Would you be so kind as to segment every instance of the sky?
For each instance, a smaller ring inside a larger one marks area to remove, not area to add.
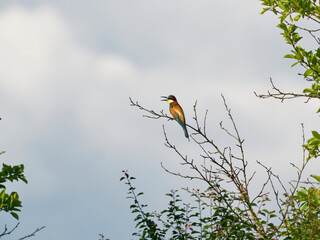
[[[301,123],[305,123],[306,137],[310,137],[310,130],[316,130],[319,119],[315,113],[319,104],[313,100],[306,104],[301,100],[294,100],[282,103],[271,99],[264,100],[256,98],[253,92],[264,93],[270,89],[270,76],[281,90],[299,92],[309,85],[297,76],[298,70],[290,67],[292,63],[282,57],[289,51],[276,27],[278,20],[272,13],[260,15],[261,8],[259,0],[201,1],[181,0],[169,1],[123,0],[63,1],[41,0],[18,1],[0,1],[0,129],[1,133],[0,146],[6,153],[1,156],[1,161],[7,164],[24,164],[28,183],[8,184],[8,191],[18,191],[23,204],[20,220],[21,224],[7,239],[19,238],[32,232],[38,227],[47,226],[32,239],[97,239],[100,232],[112,240],[131,239],[135,224],[129,208],[131,202],[126,197],[127,189],[124,183],[119,181],[123,170],[128,170],[131,175],[137,178],[135,184],[138,190],[146,193],[141,200],[149,204],[150,210],[158,210],[166,206],[165,193],[194,183],[167,174],[160,166],[161,161],[172,170],[183,171],[179,158],[164,146],[163,123],[171,141],[192,154],[197,155],[196,151],[184,137],[181,128],[173,121],[145,119],[141,111],[130,106],[129,97],[150,109],[168,112],[168,105],[160,100],[160,96],[174,94],[184,109],[188,124],[193,124],[192,115],[193,104],[197,100],[201,117],[208,108],[208,134],[223,145],[230,145],[230,140],[219,131],[219,121],[228,122],[221,95],[225,96],[245,143],[245,149],[250,171],[262,172],[256,181],[257,188],[261,184],[263,172],[255,160],[263,162],[286,180],[293,179],[296,173],[289,162],[300,163],[302,154],[301,147],[302,142]],[[12,228],[17,222],[8,214],[2,213],[0,230],[6,225]],[[307,167],[305,177],[319,168],[319,164],[315,160]]]

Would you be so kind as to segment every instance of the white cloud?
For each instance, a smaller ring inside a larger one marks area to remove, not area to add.
[[[124,58],[116,55],[98,54],[80,44],[57,11],[49,7],[42,7],[34,9],[27,9],[17,6],[2,10],[0,17],[0,63],[1,67],[0,76],[2,107],[6,110],[3,121],[15,129],[9,128],[12,136],[12,148],[23,149],[35,141],[37,142],[44,137],[43,145],[47,140],[50,145],[50,132],[67,123],[74,122],[70,126],[82,132],[84,139],[89,138],[89,142],[93,144],[105,135],[112,139],[116,136],[115,124],[119,124],[118,120],[108,116],[112,112],[117,115],[122,112],[111,106],[118,101],[117,91],[121,89],[124,81],[134,75],[135,69],[134,65]],[[43,189],[52,190],[45,181],[37,181],[45,175],[49,177],[58,184],[62,184],[58,172],[54,173],[48,169],[43,159],[38,159],[37,149],[33,149],[31,155],[34,159],[32,161],[32,176],[38,180],[33,183],[39,185],[43,184]],[[7,142],[10,151],[14,151]],[[96,139],[91,140],[92,134]],[[70,137],[61,135],[61,138]]]

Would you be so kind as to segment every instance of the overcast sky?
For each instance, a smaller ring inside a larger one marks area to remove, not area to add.
[[[245,148],[250,171],[259,168],[255,161],[260,160],[288,179],[295,177],[295,170],[290,167],[290,162],[300,163],[302,154],[300,146],[302,142],[300,123],[305,122],[307,135],[318,126],[317,102],[304,104],[302,100],[282,103],[272,100],[262,100],[255,97],[253,91],[264,92],[270,89],[269,76],[281,89],[289,91],[299,91],[308,86],[297,75],[297,70],[290,68],[291,62],[282,58],[289,51],[276,27],[278,20],[271,14],[260,15],[261,8],[259,0],[202,1],[168,0],[158,1],[136,0],[112,0],[74,1],[31,0],[27,1],[0,1],[0,109],[1,149],[6,151],[0,160],[8,164],[24,164],[28,184],[19,183],[8,186],[10,191],[18,191],[24,205],[20,217],[21,225],[8,239],[18,238],[30,233],[37,227],[47,226],[32,239],[54,240],[59,239],[98,239],[98,234],[103,233],[112,240],[129,239],[135,226],[129,207],[131,203],[126,197],[127,188],[119,179],[122,175],[121,170],[126,169],[137,178],[136,187],[145,193],[143,200],[149,204],[150,210],[158,210],[166,204],[165,194],[172,189],[178,189],[190,183],[169,175],[160,168],[160,161],[175,170],[182,171],[178,157],[163,145],[162,123],[166,126],[168,135],[173,142],[184,149],[191,145],[184,137],[181,128],[175,122],[142,118],[142,112],[129,106],[129,96],[149,109],[168,111],[167,103],[160,102],[160,96],[174,94],[184,109],[188,123],[192,124],[192,106],[197,99],[201,115],[208,108],[209,135],[213,138],[222,135],[219,131],[219,121],[227,120],[220,94],[224,94],[237,122],[240,133],[246,141]],[[0,231],[5,223],[12,228],[16,221],[7,214],[2,213]],[[306,170],[318,174],[311,169],[320,169],[315,160]],[[223,144],[229,145],[228,138],[220,137]]]

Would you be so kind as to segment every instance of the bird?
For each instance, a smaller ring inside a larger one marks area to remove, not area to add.
[[[162,101],[165,101],[169,103],[169,110],[173,117],[179,124],[183,129],[184,131],[185,137],[189,139],[189,135],[186,127],[186,123],[185,116],[183,110],[177,101],[176,97],[172,95],[167,96],[169,97],[164,96],[160,96],[163,98]]]

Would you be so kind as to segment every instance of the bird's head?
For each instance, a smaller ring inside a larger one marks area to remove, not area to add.
[[[173,102],[177,101],[175,96],[171,95],[167,96],[169,97],[164,96],[160,96],[163,98],[162,101],[167,101],[169,104]]]

